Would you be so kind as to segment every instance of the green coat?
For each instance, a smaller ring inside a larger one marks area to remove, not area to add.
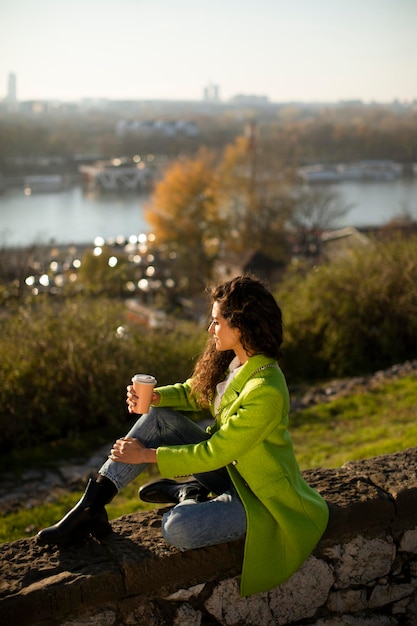
[[[241,596],[269,590],[288,579],[309,556],[324,532],[328,519],[328,508],[323,498],[304,481],[297,463],[288,431],[289,395],[284,375],[274,360],[262,355],[255,355],[246,362],[229,384],[221,401],[214,425],[208,428],[211,438],[198,444],[159,447],[157,451],[157,463],[162,476],[174,478],[217,469],[226,466],[246,510],[247,528],[241,583]],[[196,404],[190,400],[190,380],[184,383],[157,388],[161,395],[160,406],[169,406],[177,410],[196,410]]]

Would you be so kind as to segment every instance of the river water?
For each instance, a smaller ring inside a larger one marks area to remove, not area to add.
[[[21,189],[9,189],[0,195],[0,246],[24,246],[32,244],[48,244],[52,242],[59,244],[89,244],[99,235],[106,240],[149,232],[150,228],[145,219],[145,206],[149,199],[147,195],[132,194],[109,195],[86,192],[80,187],[76,186],[59,192],[33,194],[27,197]],[[331,187],[339,193],[341,202],[352,207],[343,219],[333,226],[378,226],[405,212],[417,221],[417,178],[375,182],[341,182]]]

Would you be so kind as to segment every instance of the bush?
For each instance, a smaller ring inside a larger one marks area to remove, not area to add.
[[[286,336],[284,368],[294,377],[311,380],[333,376],[350,376],[381,369],[417,356],[417,242],[415,237],[387,242],[372,242],[369,246],[353,251],[347,256],[313,269],[305,276],[294,274],[287,277],[282,286],[278,298],[283,308]]]
[[[160,384],[182,380],[191,374],[193,358],[199,350],[201,334],[194,328],[186,332],[151,331],[142,327],[128,325],[123,304],[104,300],[74,301],[61,304],[46,300],[26,305],[3,319],[0,346],[1,353],[0,422],[2,448],[9,450],[15,446],[26,447],[65,437],[70,438],[98,428],[114,427],[129,420],[125,400],[126,386],[135,372],[142,372],[154,374]],[[116,332],[122,326],[123,332]]]
[[[88,432],[112,428],[119,435],[133,421],[126,410],[125,391],[133,373],[143,372],[155,375],[160,385],[185,380],[191,373],[194,361],[205,340],[205,333],[191,324],[176,322],[174,329],[155,331],[128,323],[123,303],[97,298],[60,302],[38,299],[1,318],[0,353],[0,420],[2,452],[31,447],[64,438],[74,441]],[[283,307],[285,336],[283,367],[290,381],[311,381],[333,377],[354,376],[388,367],[394,363],[417,357],[417,253],[416,238],[383,243],[374,243],[343,258],[316,268],[306,274],[290,273],[283,282],[277,299]]]

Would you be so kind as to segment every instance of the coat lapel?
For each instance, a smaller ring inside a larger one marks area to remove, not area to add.
[[[277,362],[273,359],[264,355],[259,354],[249,358],[249,359],[228,385],[219,405],[217,412],[217,416],[227,407],[231,405],[239,395],[247,382],[259,368],[270,365],[273,365]]]

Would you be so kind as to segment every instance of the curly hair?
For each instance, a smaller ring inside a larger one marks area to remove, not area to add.
[[[215,301],[219,304],[221,313],[231,327],[239,329],[240,333],[240,340],[244,349],[250,354],[263,354],[277,360],[281,357],[281,347],[283,340],[283,329],[281,309],[271,293],[260,280],[250,275],[239,276],[216,287],[208,288],[212,305]],[[213,338],[210,334],[205,348],[195,366],[192,378],[191,390],[201,407],[209,406],[215,395],[216,385],[226,377],[228,367],[234,355],[234,351],[217,351]]]

